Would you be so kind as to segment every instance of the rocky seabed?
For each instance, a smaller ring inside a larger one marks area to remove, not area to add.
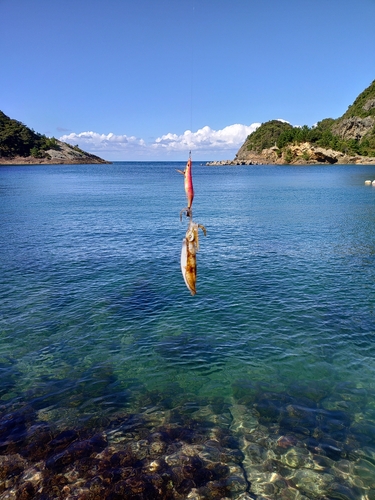
[[[365,389],[344,385],[335,389],[334,396],[326,396],[318,389],[298,385],[288,392],[276,392],[248,381],[234,383],[232,402],[204,401],[187,403],[180,408],[166,409],[159,405],[144,408],[138,413],[119,412],[112,416],[91,418],[90,424],[56,424],[49,417],[49,409],[35,410],[30,406],[3,405],[0,409],[0,499],[109,499],[236,499],[272,499],[297,500],[312,499],[375,500],[375,407]]]

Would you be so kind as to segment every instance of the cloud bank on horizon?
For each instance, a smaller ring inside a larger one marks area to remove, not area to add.
[[[125,135],[117,135],[112,133],[102,134],[91,131],[61,135],[59,139],[72,145],[78,144],[80,148],[94,154],[114,160],[138,159],[162,159],[170,157],[179,157],[183,159],[186,152],[191,150],[197,155],[214,157],[219,159],[225,154],[232,156],[243,143],[248,135],[256,130],[262,124],[254,123],[250,125],[236,124],[227,126],[220,130],[213,130],[207,125],[194,132],[187,130],[181,135],[170,133],[163,135],[148,144],[144,139]]]

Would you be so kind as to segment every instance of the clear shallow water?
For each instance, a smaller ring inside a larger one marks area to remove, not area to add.
[[[161,425],[204,425],[207,420],[235,438],[246,487],[228,488],[231,498],[245,493],[260,498],[375,498],[375,352],[374,348],[375,262],[375,189],[364,185],[365,179],[375,179],[374,166],[290,167],[268,166],[212,168],[194,164],[194,220],[207,226],[207,238],[202,237],[198,263],[197,296],[191,297],[180,274],[179,259],[187,222],[179,223],[179,211],[186,205],[179,163],[116,163],[112,165],[0,167],[0,233],[2,237],[0,267],[0,394],[4,417],[28,405],[35,413],[34,419],[59,429],[77,426],[95,427],[105,433],[106,425],[121,414],[152,418],[146,427]],[[202,498],[212,498],[195,483]]]

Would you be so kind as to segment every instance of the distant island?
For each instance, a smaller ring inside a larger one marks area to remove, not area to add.
[[[344,114],[339,119],[325,118],[312,127],[305,126],[295,127],[286,122],[278,120],[273,120],[263,123],[258,129],[248,136],[233,160],[208,162],[207,165],[288,164],[375,164],[375,79],[371,85],[362,92]]]
[[[0,111],[0,165],[57,164],[108,164],[109,162],[95,155],[86,152],[80,149],[78,145],[73,146],[58,140],[53,137],[49,138],[32,130],[19,121],[10,118]]]

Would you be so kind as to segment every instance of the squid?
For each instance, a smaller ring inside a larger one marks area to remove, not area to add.
[[[180,174],[184,175],[184,186],[188,204],[186,208],[182,209],[180,213],[180,220],[182,220],[182,213],[186,213],[187,218],[192,216],[191,208],[192,210],[192,205],[194,197],[194,193],[192,177],[192,161],[190,155],[184,171],[176,169]]]
[[[187,287],[193,296],[196,294],[196,281],[197,273],[196,254],[199,250],[199,241],[198,228],[203,231],[204,236],[206,236],[206,229],[203,225],[193,222],[191,214],[189,225],[182,243],[181,260],[181,269],[184,280]]]

